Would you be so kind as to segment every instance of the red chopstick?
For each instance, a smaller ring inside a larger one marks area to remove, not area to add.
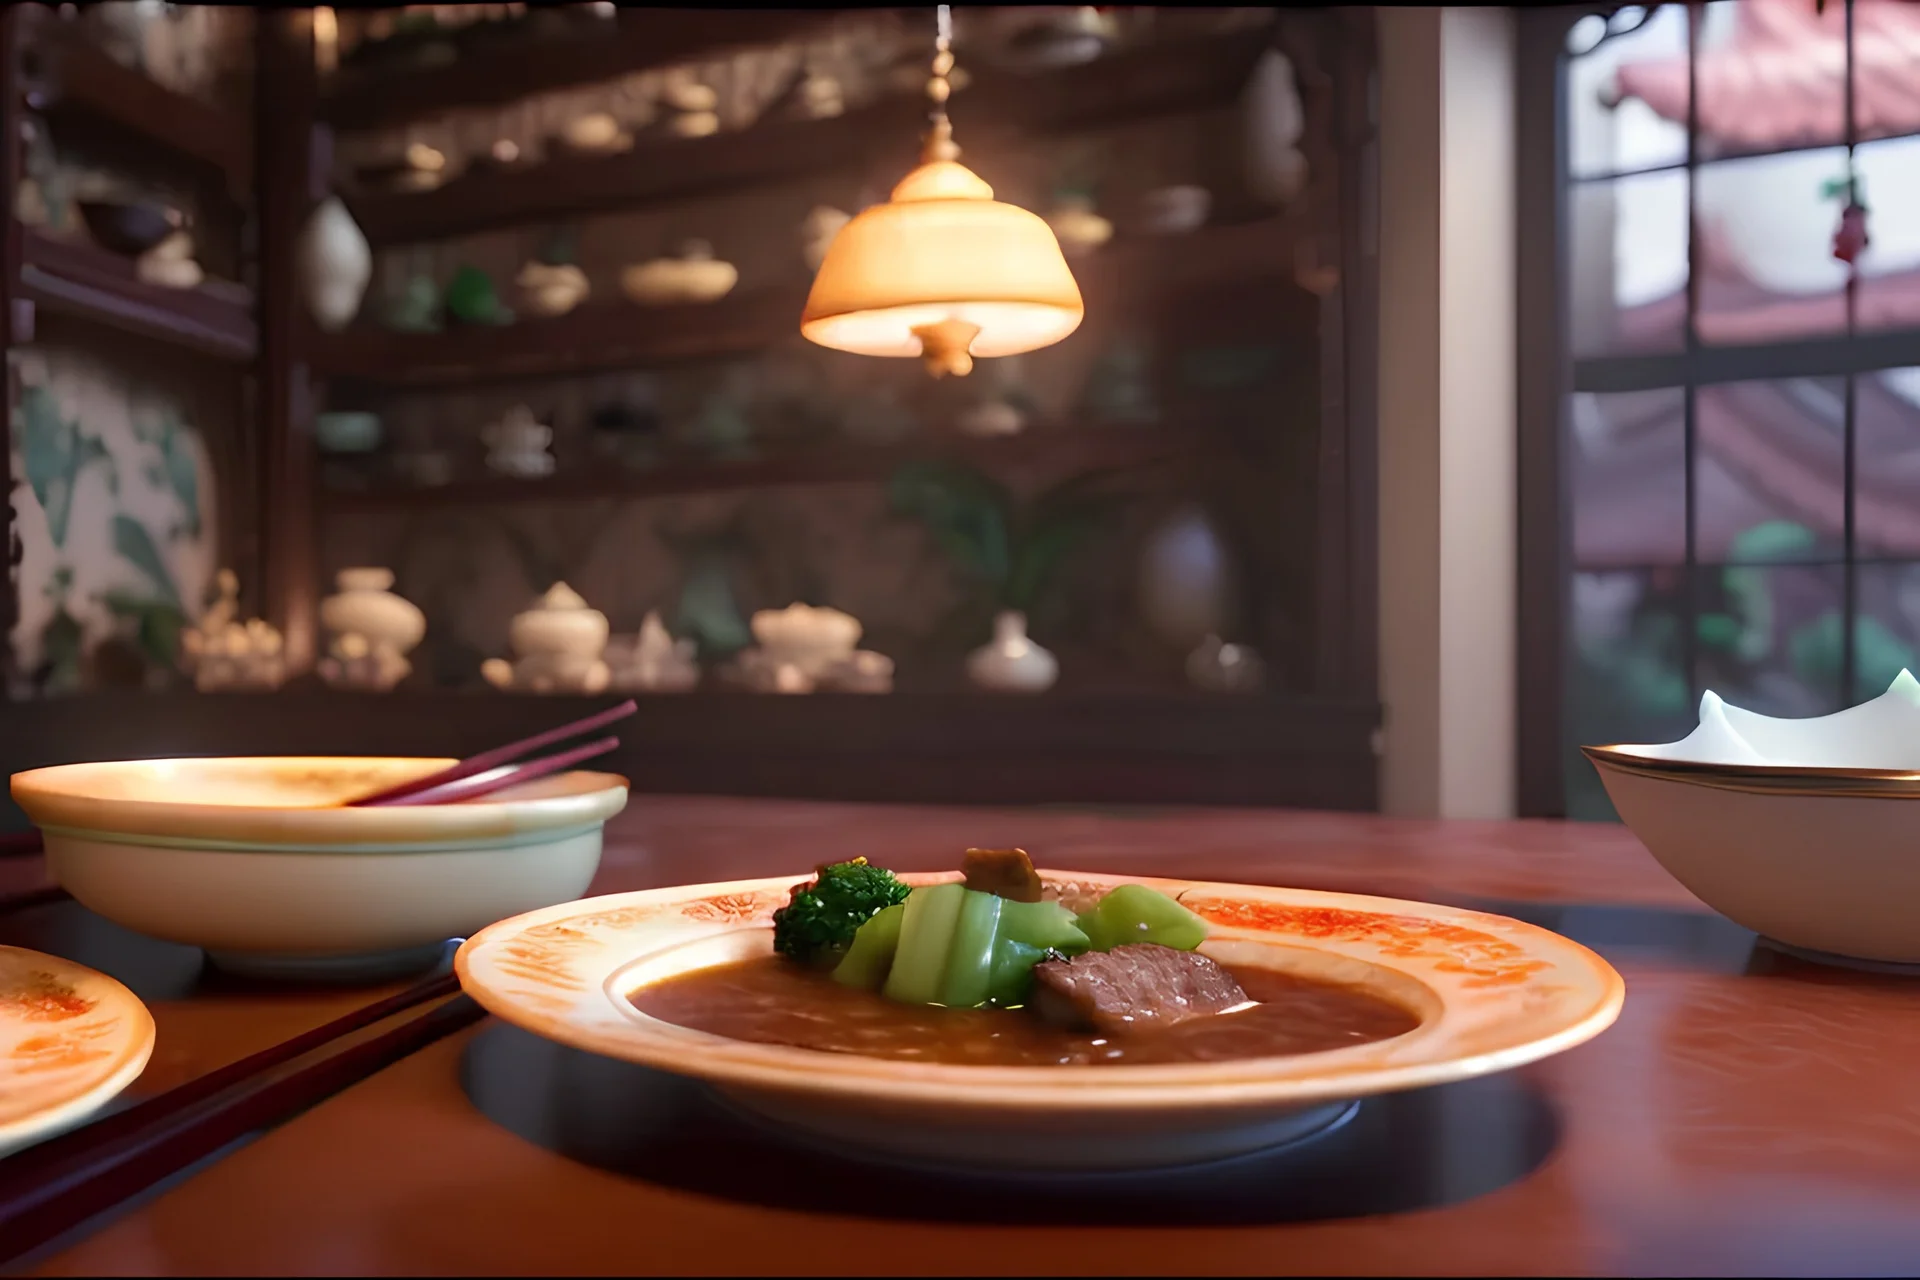
[[[616,749],[620,743],[617,737],[610,736],[550,756],[508,765],[483,773],[459,778],[424,791],[416,791],[398,798],[379,802],[381,807],[449,804],[472,799],[567,769],[580,762]]]
[[[398,803],[441,803],[445,800],[420,801],[407,798],[494,770],[517,761],[537,749],[602,728],[638,711],[637,701],[629,699],[619,705],[599,713],[463,760],[443,770],[346,802],[347,807],[387,805]],[[457,798],[470,798],[484,792],[457,792]],[[544,775],[515,776],[513,783]],[[613,748],[606,746],[588,754],[596,755]]]

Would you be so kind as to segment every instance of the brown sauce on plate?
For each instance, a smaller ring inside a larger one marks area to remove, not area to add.
[[[736,1040],[882,1058],[949,1064],[1003,1066],[1149,1064],[1219,1061],[1315,1053],[1388,1039],[1414,1029],[1420,1020],[1410,1011],[1363,991],[1256,967],[1229,967],[1254,1007],[1191,1020],[1163,1030],[1110,1037],[1052,1027],[1027,1010],[955,1009],[900,1004],[875,993],[849,988],[778,957],[762,957],[676,976],[632,993],[636,1008],[663,1021]]]

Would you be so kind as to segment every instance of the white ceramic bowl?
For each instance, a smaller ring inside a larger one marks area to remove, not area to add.
[[[1085,901],[1119,883],[1143,883],[1175,896],[1214,926],[1204,950],[1218,959],[1303,973],[1368,989],[1419,1015],[1420,1025],[1397,1038],[1327,1052],[1250,1060],[1150,1065],[1008,1067],[935,1064],[744,1042],[667,1023],[638,1011],[630,993],[678,974],[771,952],[771,916],[803,876],[626,893],[551,907],[491,926],[464,943],[455,962],[464,990],[499,1018],[563,1044],[705,1081],[734,1107],[817,1141],[911,1163],[1038,1171],[1150,1168],[1225,1158],[1311,1135],[1341,1121],[1362,1096],[1451,1082],[1522,1065],[1578,1045],[1611,1025],[1625,997],[1621,979],[1604,960],[1570,940],[1515,920],[1426,904],[1310,891],[1043,871],[1063,901]],[[954,877],[908,875],[909,884]]]
[[[536,781],[470,803],[386,808],[341,808],[346,799],[444,768],[451,760],[340,757],[253,757],[108,762],[59,766],[13,775],[12,795],[44,835],[49,867],[56,881],[89,909],[137,933],[205,949],[221,968],[263,976],[361,980],[424,967],[445,943],[503,917],[576,897],[589,886],[601,857],[603,824],[626,804],[627,782],[614,774],[574,772]]]
[[[1659,863],[1700,900],[1742,926],[1792,948],[1850,959],[1920,965],[1920,846],[1915,834],[1920,818],[1920,773],[1855,769],[1716,764],[1648,757],[1629,747],[1585,747],[1622,819]]]
[[[1698,728],[1679,743],[1584,747],[1623,820],[1662,866],[1708,906],[1777,943],[1824,957],[1887,964],[1920,964],[1920,864],[1913,829],[1920,816],[1920,682],[1903,670],[1882,696],[1828,716],[1796,719],[1765,716],[1726,704],[1710,691],[1702,697]]]

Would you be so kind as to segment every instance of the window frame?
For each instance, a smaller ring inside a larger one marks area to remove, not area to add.
[[[1620,3],[1579,3],[1519,8],[1516,17],[1516,242],[1518,547],[1516,621],[1516,802],[1522,817],[1566,817],[1564,764],[1573,570],[1571,476],[1565,444],[1572,393],[1685,389],[1688,508],[1692,507],[1693,391],[1716,382],[1845,376],[1843,598],[1842,701],[1853,701],[1859,555],[1854,528],[1855,376],[1920,363],[1920,326],[1739,346],[1701,346],[1692,322],[1698,307],[1689,304],[1685,349],[1670,354],[1573,357],[1569,339],[1570,176],[1567,151],[1567,38],[1578,20],[1631,7]],[[1698,616],[1698,571],[1690,517],[1686,562],[1690,622]],[[1716,158],[1697,155],[1697,125],[1690,127],[1685,170],[1691,191],[1701,167]],[[1684,663],[1692,699],[1700,697],[1699,671],[1689,625]],[[1698,288],[1697,239],[1689,200],[1689,292]],[[1842,144],[1851,151],[1858,141],[1850,102]],[[1703,0],[1686,0],[1697,33]]]

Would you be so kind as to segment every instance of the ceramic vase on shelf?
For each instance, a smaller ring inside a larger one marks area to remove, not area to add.
[[[813,674],[853,653],[863,632],[862,624],[849,614],[829,607],[814,607],[797,601],[783,609],[757,611],[750,620],[750,627],[760,647],[780,660],[794,663]]]
[[[622,289],[631,300],[645,307],[714,302],[728,294],[738,281],[738,269],[732,264],[716,258],[711,244],[696,240],[687,242],[678,258],[660,258],[624,270],[621,279]]]
[[[691,139],[711,136],[719,130],[720,125],[718,92],[711,86],[695,80],[685,68],[669,73],[662,95],[664,103],[674,113],[666,121],[666,130],[676,138]]]
[[[591,606],[563,582],[555,584],[530,609],[514,616],[509,629],[509,642],[515,660],[490,659],[482,664],[482,676],[497,688],[509,691],[539,693],[596,694],[607,688],[611,672],[603,659],[610,628],[605,615]]]
[[[611,688],[621,692],[677,693],[691,690],[698,682],[700,673],[696,658],[696,642],[690,638],[674,639],[663,624],[658,611],[649,611],[636,638],[620,645],[618,651],[611,642],[607,649]]]
[[[1065,252],[1071,255],[1087,253],[1105,244],[1113,235],[1113,224],[1096,211],[1091,197],[1083,193],[1069,193],[1061,196],[1046,220]]]
[[[524,479],[533,479],[552,475],[556,462],[548,449],[554,435],[551,427],[537,422],[531,410],[522,404],[509,409],[500,419],[483,430],[481,438],[487,449],[486,463],[489,468],[501,474]]]
[[[1244,645],[1222,642],[1219,636],[1209,634],[1188,657],[1185,664],[1187,677],[1195,687],[1210,692],[1233,693],[1257,693],[1264,685],[1264,664],[1257,652]]]
[[[1188,506],[1171,514],[1148,537],[1140,565],[1138,595],[1144,620],[1161,640],[1183,651],[1192,651],[1210,635],[1217,635],[1226,629],[1232,586],[1228,554],[1209,517],[1197,506]]]
[[[315,209],[303,231],[299,247],[299,259],[307,305],[317,325],[326,332],[336,332],[349,326],[357,313],[372,274],[372,253],[366,238],[338,197],[330,196]]]
[[[590,294],[589,280],[578,266],[570,264],[551,264],[530,260],[520,268],[516,278],[524,305],[529,312],[544,319],[566,315]]]
[[[1245,179],[1249,193],[1267,205],[1279,207],[1290,202],[1304,186],[1308,175],[1306,158],[1298,148],[1304,132],[1304,113],[1291,61],[1276,48],[1264,52],[1246,86],[1242,104],[1244,116]]]
[[[632,146],[633,140],[631,133],[624,129],[614,116],[606,112],[593,112],[570,119],[561,130],[562,141],[570,149],[587,155],[607,155],[626,150]]]
[[[1030,639],[1026,631],[1025,613],[1009,610],[996,615],[994,640],[969,655],[966,665],[969,678],[980,688],[997,692],[1020,693],[1040,693],[1051,687],[1058,677],[1058,663],[1053,654]]]
[[[427,626],[421,609],[391,591],[395,577],[389,568],[367,567],[341,570],[336,576],[338,591],[321,602],[319,618],[331,637],[329,656],[319,664],[322,676],[337,687],[386,691],[412,671],[406,655],[421,643]]]
[[[182,668],[200,692],[249,690],[267,692],[278,687],[286,677],[283,638],[276,628],[258,618],[239,621],[237,575],[224,568],[217,573],[218,598],[195,625],[182,630],[180,660]]]
[[[1204,226],[1211,211],[1212,195],[1205,187],[1189,184],[1157,188],[1147,193],[1141,201],[1141,224],[1150,234],[1168,236],[1187,234]]]
[[[175,289],[193,289],[204,280],[204,271],[194,258],[194,245],[191,237],[186,231],[178,231],[140,257],[136,263],[136,275],[145,282]]]

